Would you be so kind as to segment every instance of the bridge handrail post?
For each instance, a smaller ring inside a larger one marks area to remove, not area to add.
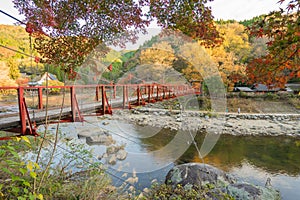
[[[96,86],[96,90],[95,93],[96,97],[95,98],[98,103],[99,101],[99,86]]]
[[[21,134],[25,135],[26,133],[26,111],[24,105],[24,88],[22,87],[18,87],[17,91],[18,93],[18,97],[19,111],[19,115],[21,127]]]
[[[73,86],[71,86],[70,89],[71,105],[72,119],[74,123],[76,120],[76,116],[75,101],[75,87]]]
[[[148,103],[150,103],[151,99],[151,85],[148,85]]]
[[[113,88],[113,98],[116,99],[116,85],[114,83]]]
[[[43,109],[43,104],[42,97],[43,99],[42,93],[42,89],[40,86],[38,89],[38,109]]]
[[[123,109],[125,109],[126,105],[126,87],[127,86],[123,85]]]
[[[140,105],[140,87],[138,84],[137,89],[137,105]]]
[[[158,102],[159,98],[159,87],[160,86],[156,85],[156,99]]]
[[[103,84],[101,87],[101,94],[102,94],[101,98],[102,102],[101,101],[102,105],[102,114],[104,115],[106,111],[106,106],[105,91],[105,87]]]

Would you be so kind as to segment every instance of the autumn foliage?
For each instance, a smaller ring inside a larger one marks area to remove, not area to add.
[[[224,80],[228,79],[236,81],[245,80],[244,68],[247,64],[247,74],[251,83],[264,83],[268,85],[283,86],[290,78],[300,77],[299,61],[300,33],[299,0],[279,0],[279,4],[284,7],[267,15],[251,24],[247,31],[251,38],[262,38],[267,41],[267,53],[249,60],[248,54],[251,50],[248,43],[249,39],[247,34],[241,32],[243,27],[234,24],[217,26],[213,19],[211,8],[206,4],[214,0],[193,1],[179,0],[175,1],[169,0],[133,0],[125,1],[113,0],[109,1],[73,0],[55,0],[49,1],[43,0],[39,1],[31,0],[14,0],[15,7],[25,16],[26,30],[35,39],[34,46],[42,57],[40,61],[55,65],[64,70],[71,79],[75,77],[77,68],[83,64],[87,57],[98,59],[103,57],[108,51],[107,46],[112,45],[122,46],[129,41],[136,42],[138,32],[146,32],[147,27],[153,20],[165,30],[171,30],[172,33],[176,32],[198,42],[201,45],[207,48],[219,47],[211,52],[212,59],[219,65]],[[229,65],[225,64],[234,62],[234,69]],[[238,30],[239,32],[231,34],[230,30]],[[222,30],[226,30],[225,35]],[[236,35],[240,37],[230,37]]]
[[[282,9],[272,12],[264,17],[265,18],[256,22],[248,29],[251,36],[258,37],[267,37],[268,39],[267,45],[268,51],[268,55],[253,59],[249,64],[247,69],[250,80],[257,83],[264,83],[268,85],[279,86],[283,87],[286,82],[292,78],[300,77],[300,19],[299,8],[300,2],[295,0],[288,1],[286,0],[281,0],[277,3],[282,4],[287,3],[286,9]]]
[[[19,12],[25,16],[26,30],[29,34],[35,38],[35,47],[42,57],[41,62],[45,62],[61,66],[69,74],[70,79],[76,75],[76,68],[81,65],[88,56],[96,56],[91,54],[96,47],[101,46],[97,51],[103,54],[107,53],[106,45],[117,45],[122,46],[129,41],[136,41],[138,32],[145,32],[147,27],[151,21],[157,20],[158,24],[164,28],[182,32],[193,39],[200,41],[202,45],[211,46],[218,45],[222,40],[214,24],[210,8],[204,4],[212,0],[196,1],[188,1],[182,0],[176,1],[166,0],[143,0],[137,1],[133,0],[125,1],[114,0],[110,1],[70,0],[34,1],[36,0],[14,0],[15,7],[19,9]]]

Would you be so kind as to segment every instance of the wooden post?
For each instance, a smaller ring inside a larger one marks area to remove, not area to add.
[[[43,109],[42,93],[42,89],[40,86],[38,89],[38,109]]]
[[[24,104],[24,89],[23,87],[19,87],[18,90],[18,98],[19,110],[19,114],[21,129],[21,134],[25,135],[26,133],[26,112]]]
[[[76,96],[75,87],[73,86],[70,87],[71,104],[71,108],[72,118],[73,122],[79,121],[81,122],[83,121],[83,117],[80,112],[80,110]],[[78,115],[78,121],[77,118],[77,113]]]
[[[71,104],[71,105],[72,121],[75,122],[76,120],[76,115],[75,100],[75,90],[74,86],[71,86],[70,90]]]
[[[96,98],[95,98],[98,103],[99,101],[99,86],[96,86]]]
[[[105,87],[103,84],[101,87],[101,91],[102,97],[101,95],[102,99],[102,114],[104,115],[106,112],[106,106],[105,91]]]
[[[203,80],[200,84],[200,95],[203,96],[203,89],[204,85],[203,84]]]
[[[125,109],[126,105],[126,88],[124,84],[123,86],[123,109]]]
[[[113,97],[115,100],[116,96],[116,85],[114,83],[113,88]]]
[[[148,85],[148,103],[150,103],[151,99],[151,87],[152,86]]]
[[[140,105],[140,86],[137,86],[137,105]]]

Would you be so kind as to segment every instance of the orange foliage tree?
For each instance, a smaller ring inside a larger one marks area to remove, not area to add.
[[[255,22],[252,26],[248,28],[250,35],[257,37],[267,37],[268,55],[253,59],[248,65],[247,70],[250,80],[254,83],[264,83],[270,86],[276,86],[283,87],[286,82],[292,78],[300,77],[300,14],[299,10],[300,0],[281,0],[277,3],[283,4],[287,4],[286,8],[275,11],[265,16],[262,20]]]
[[[35,37],[35,47],[39,53],[43,57],[42,61],[52,64],[59,65],[68,73],[71,78],[76,74],[76,67],[80,66],[88,56],[103,56],[108,50],[107,45],[117,45],[122,46],[129,41],[136,41],[138,32],[145,32],[150,22],[156,20],[163,28],[181,31],[188,36],[199,41],[208,46],[212,46],[221,42],[222,40],[214,24],[210,8],[205,5],[209,0],[198,1],[172,0],[133,0],[125,1],[113,0],[109,1],[73,0],[43,0],[39,1],[31,0],[14,0],[15,7],[19,9],[19,13],[25,15],[26,31]],[[91,55],[91,52],[96,52],[101,55]],[[96,51],[92,51],[99,46],[101,47]]]

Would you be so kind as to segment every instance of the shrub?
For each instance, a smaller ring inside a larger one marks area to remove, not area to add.
[[[3,144],[0,147],[0,155],[1,159],[0,164],[1,169],[0,170],[0,198],[7,199],[16,199],[20,200],[31,199],[43,199],[43,194],[36,194],[33,189],[33,183],[35,178],[36,180],[37,175],[35,171],[39,168],[39,165],[31,161],[25,161],[21,160],[19,153],[21,149],[30,148],[30,142],[28,138],[24,136],[19,137],[13,140]]]
[[[73,147],[69,152],[64,153],[70,155],[63,155],[60,160],[51,166],[50,171],[46,172],[47,181],[41,182],[41,179],[45,172],[44,166],[46,166],[45,160],[41,158],[40,165],[32,161],[25,156],[20,155],[29,151],[32,153],[35,151],[35,147],[31,147],[31,143],[27,137],[23,136],[9,141],[0,141],[0,154],[1,158],[0,163],[0,199],[16,199],[20,200],[31,199],[60,199],[64,200],[81,199],[125,199],[125,197],[118,193],[118,189],[111,185],[111,180],[99,164],[95,163],[94,164],[85,162],[82,170],[77,170],[75,173],[70,171],[69,165],[77,164],[89,159],[92,153],[79,145],[79,147],[71,143],[67,144]],[[44,158],[48,158],[47,155],[43,155]],[[44,148],[43,151],[48,150]]]
[[[18,86],[14,80],[8,79],[0,79],[0,87],[7,87],[9,86],[14,87]],[[0,94],[3,95],[16,95],[17,93],[18,92],[14,89],[12,90],[0,90]]]
[[[49,80],[48,82],[48,86],[64,86],[64,83],[61,82],[57,80]],[[61,88],[51,88],[50,90],[49,88],[49,93],[52,94],[59,94],[61,92]],[[46,83],[46,82],[44,82],[43,84],[45,87]]]
[[[183,199],[203,200],[208,199],[215,199],[232,200],[233,198],[219,190],[215,188],[211,185],[200,186],[186,187],[182,187],[181,185],[177,185],[176,187],[166,184],[162,184],[160,185],[154,185],[149,192],[149,193],[145,194],[145,199],[161,200],[178,199],[178,200]]]

